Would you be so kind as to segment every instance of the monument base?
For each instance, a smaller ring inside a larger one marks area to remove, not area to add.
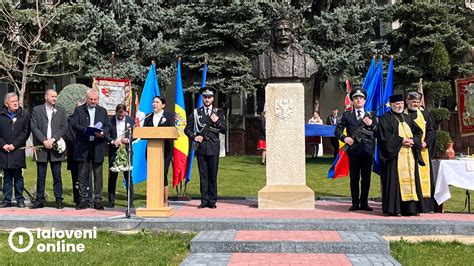
[[[172,216],[172,208],[168,207],[164,207],[162,208],[137,208],[136,211],[136,216],[143,217],[168,217]]]
[[[283,184],[281,185],[267,185],[258,192],[258,208],[261,209],[315,209],[315,196],[314,191],[305,185],[287,185]]]

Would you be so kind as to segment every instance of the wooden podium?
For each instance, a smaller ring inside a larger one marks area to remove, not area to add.
[[[173,127],[136,127],[133,133],[134,138],[148,139],[147,152],[147,185],[146,208],[136,208],[136,215],[142,217],[170,217],[172,214],[172,210],[169,206],[164,206],[164,140],[169,139],[173,140],[178,138],[177,128]]]

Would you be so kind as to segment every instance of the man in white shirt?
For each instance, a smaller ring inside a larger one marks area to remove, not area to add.
[[[50,163],[50,167],[53,178],[53,187],[56,204],[56,208],[61,209],[63,208],[61,164],[65,157],[64,151],[57,147],[59,143],[63,143],[62,139],[65,135],[67,131],[67,118],[65,110],[63,107],[56,105],[57,97],[57,92],[52,89],[48,89],[45,93],[45,103],[41,105],[34,107],[31,116],[31,130],[33,134],[33,142],[35,146],[43,145],[43,147],[36,150],[34,156],[37,166],[37,195],[36,200],[30,208],[34,209],[39,208],[43,208],[45,203],[45,183],[48,160]]]

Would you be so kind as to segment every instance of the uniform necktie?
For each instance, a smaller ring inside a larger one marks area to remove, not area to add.
[[[359,121],[362,117],[361,112],[361,110],[357,110],[358,116],[357,114],[357,118]]]
[[[210,109],[208,108],[206,108],[206,115],[209,116],[210,116]]]

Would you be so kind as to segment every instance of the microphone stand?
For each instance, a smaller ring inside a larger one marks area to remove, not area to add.
[[[132,129],[129,125],[127,130],[129,131],[128,134],[128,165],[127,184],[127,207],[125,212],[125,216],[126,218],[130,218],[131,190],[131,171],[132,171],[131,167],[132,167],[131,159],[132,135]]]

